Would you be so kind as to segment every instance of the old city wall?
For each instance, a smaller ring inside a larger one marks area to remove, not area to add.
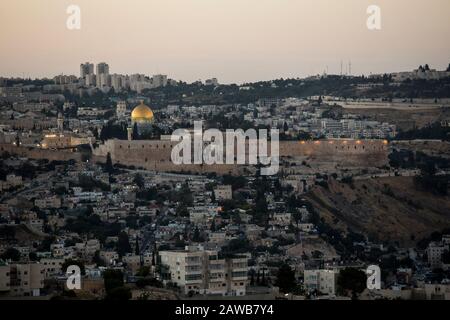
[[[280,141],[279,150],[281,158],[286,160],[300,158],[309,161],[314,161],[320,163],[336,163],[341,166],[385,166],[388,162],[388,156],[389,148],[387,142],[380,140],[321,140],[319,141]],[[109,140],[97,152],[104,156],[109,152],[114,162],[126,165],[134,165],[153,170],[170,171],[213,172],[221,173],[236,172],[241,172],[245,166],[229,165],[174,165],[171,160],[171,155],[172,149],[176,142],[155,140],[141,141],[137,140],[133,141],[121,140]],[[268,148],[270,151],[270,143]],[[246,150],[248,154],[248,146]]]
[[[143,168],[150,170],[172,172],[179,172],[202,173],[214,172],[218,174],[240,174],[255,170],[254,166],[238,165],[194,165],[175,165],[171,160],[172,149],[176,142],[157,140],[136,140],[132,141],[122,140],[109,140],[93,150],[92,160],[104,162],[109,152],[114,163]],[[381,140],[321,140],[319,141],[280,141],[279,149],[281,159],[286,161],[298,159],[319,163],[335,163],[342,167],[350,167],[369,166],[380,167],[388,164],[388,157],[389,147],[387,143]],[[82,157],[81,153],[64,150],[54,150],[26,147],[18,147],[11,144],[0,144],[0,151],[34,159],[63,160],[72,160],[81,161]]]
[[[102,148],[101,153],[94,152],[97,156],[105,155],[109,152],[114,163],[130,166],[134,166],[156,171],[201,173],[234,174],[239,174],[244,172],[246,166],[226,165],[176,165],[172,162],[171,157],[172,148],[177,142],[154,140],[136,140],[132,141],[122,140],[108,140]]]
[[[20,147],[10,144],[0,144],[0,152],[6,152],[22,157],[33,159],[47,159],[51,161],[66,161],[70,160],[81,161],[82,156],[81,153],[67,151],[61,150],[57,150],[43,149],[31,147]]]
[[[337,140],[299,141],[280,141],[280,157],[290,158],[303,157],[307,160],[322,163],[335,163],[341,166],[365,166],[380,167],[388,164],[388,160],[389,146],[386,141],[380,140]]]

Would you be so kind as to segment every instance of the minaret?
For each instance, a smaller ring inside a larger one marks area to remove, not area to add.
[[[19,133],[18,131],[15,138],[15,142],[14,142],[17,147],[19,147],[21,145]]]
[[[127,127],[127,131],[128,141],[131,141],[132,139],[132,135],[133,129],[131,127]]]
[[[64,128],[63,129],[64,125],[64,119],[61,112],[58,113],[57,123],[57,127],[59,132],[63,132]]]

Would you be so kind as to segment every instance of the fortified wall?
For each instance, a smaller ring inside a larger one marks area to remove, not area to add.
[[[106,141],[104,144],[93,150],[93,155],[99,157],[106,157],[109,152],[113,163],[129,166],[141,167],[150,170],[166,172],[183,172],[198,173],[237,174],[243,173],[247,170],[252,170],[244,165],[205,165],[201,164],[181,165],[174,164],[171,159],[172,148],[178,143],[176,142],[157,140],[119,140],[115,139]]]
[[[231,164],[201,165],[197,164],[185,165],[177,165],[172,162],[171,157],[172,149],[178,142],[159,140],[122,140],[112,139],[92,149],[92,161],[104,162],[109,152],[113,163],[143,168],[149,170],[171,172],[207,173],[212,172],[219,174],[241,174],[255,171],[255,166]],[[303,161],[321,164],[336,164],[341,168],[364,167],[380,167],[388,164],[389,145],[386,141],[378,140],[320,140],[316,141],[279,141],[280,162]],[[71,160],[82,161],[81,153],[62,150],[43,149],[31,147],[18,147],[11,144],[0,144],[0,152],[8,152],[23,157],[35,159],[62,160]],[[248,142],[247,141],[246,151],[248,155]],[[267,149],[270,150],[270,142]]]
[[[381,140],[363,140],[341,139],[334,139],[330,140],[302,141],[280,141],[280,157],[288,159],[304,158],[307,161],[313,161],[317,163],[335,163],[342,167],[381,167],[388,164],[389,145],[387,141]]]
[[[280,161],[299,160],[320,163],[335,163],[341,167],[380,167],[388,164],[389,147],[387,142],[382,140],[319,140],[317,141],[279,141],[279,147]],[[244,165],[175,165],[171,160],[172,148],[178,143],[164,140],[115,140],[107,140],[104,144],[93,150],[94,155],[104,157],[109,153],[114,163],[137,166],[156,171],[185,171],[202,173],[215,172],[220,174],[231,173],[238,174],[248,170],[252,171],[255,167]],[[248,142],[245,150],[248,156]],[[270,152],[270,142],[267,148]]]
[[[67,151],[65,150],[58,150],[44,149],[32,147],[28,147],[16,146],[12,144],[0,144],[0,153],[6,152],[20,157],[24,157],[32,159],[47,159],[50,161],[66,161],[70,160],[81,161],[82,157],[81,153]]]

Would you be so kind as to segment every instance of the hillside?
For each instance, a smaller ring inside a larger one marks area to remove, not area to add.
[[[34,241],[40,241],[46,238],[48,235],[29,226],[24,224],[17,225],[6,225],[0,226],[0,240],[13,240],[19,243],[28,243]]]
[[[305,196],[312,204],[321,217],[331,226],[345,231],[350,230],[382,241],[397,242],[401,245],[410,244],[427,236],[434,231],[439,231],[450,226],[450,196],[437,196],[429,192],[421,190],[416,190],[412,177],[390,177],[367,180],[358,180],[348,184],[330,180],[327,188],[320,186],[316,186]]]

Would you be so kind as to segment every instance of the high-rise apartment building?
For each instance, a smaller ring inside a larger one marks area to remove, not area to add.
[[[94,74],[88,74],[87,76],[86,74],[85,81],[85,85],[89,87],[90,86],[96,86],[96,75]]]
[[[109,81],[109,66],[107,63],[101,62],[102,63],[98,63],[96,67],[96,81],[97,87],[101,88],[102,86],[107,85],[108,85]]]
[[[154,75],[152,78],[152,87],[156,88],[160,87],[164,87],[166,86],[168,81],[167,79],[167,75],[163,75],[159,74],[158,75]]]
[[[102,63],[98,63],[96,67],[96,73],[97,75],[102,74],[109,74],[109,65],[107,63],[101,62]]]
[[[59,85],[70,84],[77,82],[77,77],[73,75],[58,75],[53,78],[54,83]]]
[[[80,78],[85,79],[86,76],[94,74],[94,64],[87,62],[83,64],[80,64]]]
[[[109,87],[111,86],[111,78],[109,74],[103,73],[99,75],[97,75],[97,87],[101,88],[106,86]]]
[[[128,76],[123,75],[119,74],[113,74],[110,76],[111,82],[111,87],[113,87],[116,92],[120,91],[123,89],[128,87],[129,85],[129,83]]]

